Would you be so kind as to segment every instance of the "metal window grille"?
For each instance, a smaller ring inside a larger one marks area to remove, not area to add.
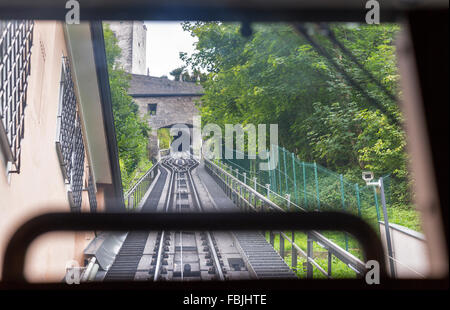
[[[84,164],[84,158],[85,158],[81,127],[79,117],[76,117],[75,128],[73,138],[72,167],[71,172],[71,183],[70,181],[71,189],[70,193],[72,200],[72,211],[81,211],[82,196],[83,186]]]
[[[83,185],[85,150],[83,140],[81,124],[79,116],[77,112],[77,99],[75,94],[70,65],[69,61],[67,57],[63,57],[61,74],[60,91],[60,99],[57,120],[57,129],[56,146],[64,177],[70,188],[68,195],[72,211],[79,212],[81,209]],[[92,209],[93,201],[95,198],[95,191],[94,198],[88,188],[89,199]]]
[[[92,175],[92,173],[89,174],[88,185],[88,189],[87,187],[89,200],[90,207],[90,211],[93,213],[97,211],[97,207],[96,194],[95,187]]]
[[[9,170],[10,173],[20,173],[20,161],[21,143],[24,133],[24,111],[26,104],[27,81],[30,73],[30,65],[31,51],[33,36],[33,21],[0,21],[0,148],[4,153],[7,161],[12,164]]]
[[[60,103],[59,101],[57,132],[56,144],[59,158],[61,163],[64,177],[67,183],[70,183],[70,179],[72,170],[72,165],[73,139],[75,130],[76,110],[76,98],[74,90],[74,86],[71,74],[70,66],[67,57],[63,57],[60,86]]]

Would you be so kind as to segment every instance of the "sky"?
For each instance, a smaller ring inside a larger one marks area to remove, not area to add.
[[[179,52],[186,52],[190,55],[195,50],[193,45],[196,39],[190,36],[188,32],[183,31],[180,22],[145,22],[147,29],[147,40],[146,44],[147,52],[147,66],[149,69],[150,75],[159,77],[165,75],[172,80],[173,78],[169,73],[174,69],[183,65],[183,63],[179,57]]]

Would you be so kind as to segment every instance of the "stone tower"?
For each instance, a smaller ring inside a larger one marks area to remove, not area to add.
[[[143,21],[118,21],[116,22],[108,22],[118,41],[118,44],[122,51],[122,55],[119,61],[126,72],[134,74],[147,75],[146,56],[146,34],[147,30]]]

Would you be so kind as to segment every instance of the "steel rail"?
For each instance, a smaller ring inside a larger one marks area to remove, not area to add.
[[[158,280],[160,272],[161,265],[162,251],[164,244],[163,245],[164,239],[164,233],[165,235],[164,229],[161,233],[158,252],[157,256],[157,260],[155,266],[154,276],[153,280],[156,281]]]
[[[176,162],[175,164],[162,162],[162,165],[170,170],[171,176],[169,186],[169,190],[166,199],[165,212],[169,212],[170,206],[170,201],[172,200],[172,196],[177,194],[172,192],[175,182],[179,188],[180,180],[176,177],[182,172],[186,173],[192,192],[193,196],[196,201],[196,204],[198,211],[203,211],[201,205],[195,185],[191,174],[191,170],[195,168],[199,164],[195,159],[193,164],[187,161],[187,168],[182,170],[178,167],[176,167]],[[159,248],[157,256],[157,260],[155,268],[154,281],[158,281],[160,274],[161,262],[163,258],[162,252],[164,239],[164,230],[161,235]],[[225,280],[221,269],[220,268],[220,263],[211,238],[211,237],[208,231],[207,235],[210,245],[211,252],[213,255],[215,264],[218,271],[220,280]],[[183,260],[183,242],[182,231],[180,231],[180,266],[181,281],[184,277]],[[179,213],[181,213],[181,202],[178,209]],[[178,193],[178,200],[180,200],[181,193]],[[175,204],[179,203],[174,201]]]
[[[161,234],[159,241],[159,245],[158,252],[156,259],[155,269],[153,281],[158,281],[159,279],[161,266],[162,266],[163,255],[162,250],[164,246],[164,239],[165,231],[163,230],[162,229]],[[165,205],[164,209],[166,213],[167,211],[168,213],[168,208],[170,203],[172,187],[174,179],[174,172],[172,168],[170,166],[162,164],[163,167],[168,169],[170,174],[169,188],[167,193]]]
[[[184,274],[183,255],[183,233],[184,232],[180,231],[180,246],[179,244],[180,252],[180,269],[181,281],[185,280],[184,279]],[[181,202],[180,183],[181,183],[180,178],[180,174],[181,173],[177,172],[176,177],[177,194],[178,198],[177,196],[178,202],[177,200],[179,214],[180,212],[181,214]]]
[[[220,263],[217,252],[214,246],[211,235],[209,231],[205,231],[213,259],[215,267],[216,267],[216,272],[218,276],[220,281],[224,281],[225,279]],[[190,182],[194,198],[195,198],[197,206],[199,210],[199,211],[204,212],[204,210],[200,201],[196,187],[191,174],[191,170],[189,170],[188,174],[189,182]],[[197,162],[196,167],[198,164],[198,162],[195,160]]]

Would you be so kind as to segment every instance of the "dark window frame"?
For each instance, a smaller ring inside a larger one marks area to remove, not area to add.
[[[157,113],[157,108],[158,104],[156,103],[151,103],[147,104],[147,112],[150,114],[148,115],[155,116]]]

